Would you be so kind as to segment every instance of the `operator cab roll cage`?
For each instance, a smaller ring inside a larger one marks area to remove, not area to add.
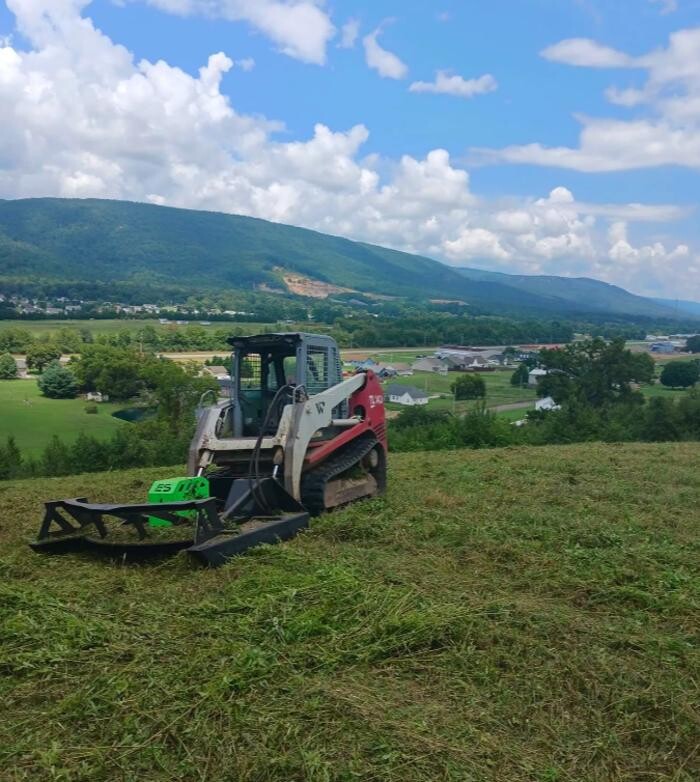
[[[342,382],[342,371],[339,352],[334,340],[327,336],[298,332],[264,334],[247,337],[231,337],[228,341],[233,348],[231,372],[231,397],[229,423],[231,436],[235,438],[274,434],[277,430],[284,407],[294,401],[295,388],[310,397]],[[339,408],[338,417],[344,417],[348,411]],[[276,396],[275,410],[268,409]],[[266,432],[260,431],[267,418]]]

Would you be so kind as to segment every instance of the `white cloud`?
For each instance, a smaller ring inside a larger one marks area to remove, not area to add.
[[[246,72],[249,72],[254,69],[256,63],[253,58],[249,57],[236,61],[236,65]]]
[[[317,64],[324,64],[326,60],[326,47],[336,32],[329,15],[323,9],[323,0],[140,0],[165,11],[182,15],[200,14],[235,21],[244,21],[273,41],[283,53],[302,61]]]
[[[394,79],[398,80],[406,77],[408,73],[408,68],[397,55],[381,47],[377,39],[381,32],[381,28],[377,28],[371,33],[364,37],[363,42],[365,53],[366,62],[369,67],[377,71],[381,77]]]
[[[351,18],[341,27],[341,39],[338,45],[341,48],[345,48],[347,49],[354,48],[359,34],[360,26],[359,20]]]
[[[446,240],[445,245],[446,256],[454,260],[462,260],[475,258],[502,261],[511,259],[511,254],[502,246],[498,236],[490,230],[479,228],[463,228],[455,240]]]
[[[585,39],[570,39],[548,48],[542,53],[546,58],[571,65],[600,68],[638,69],[646,72],[646,82],[640,87],[609,87],[605,94],[609,101],[618,106],[637,109],[638,116],[630,119],[578,117],[582,127],[578,147],[547,147],[537,143],[510,146],[500,150],[475,150],[484,159],[568,168],[586,172],[618,171],[659,166],[675,165],[698,169],[700,165],[700,27],[673,32],[667,46],[641,56],[634,57]]]
[[[700,275],[691,271],[700,265],[694,251],[661,235],[638,243],[625,234],[616,250],[607,233],[610,223],[628,223],[636,233],[649,230],[647,223],[664,223],[684,216],[684,211],[669,205],[581,204],[567,188],[555,188],[545,198],[480,199],[471,191],[469,173],[455,164],[446,150],[436,149],[421,157],[406,155],[392,161],[362,153],[370,132],[361,124],[340,133],[319,123],[309,139],[278,141],[279,123],[238,113],[221,90],[221,81],[233,63],[225,53],[214,54],[195,76],[165,62],[135,61],[132,54],[95,29],[89,19],[80,17],[81,0],[6,0],[29,44],[27,52],[7,45],[0,48],[0,104],[5,108],[0,129],[0,197],[61,196],[121,198],[184,207],[244,214],[293,224],[444,259],[450,262],[536,273],[588,274],[644,290],[647,266],[658,273],[658,291],[673,295],[674,280],[685,280],[684,296],[700,296]]]
[[[576,66],[599,68],[611,68],[630,67],[634,59],[623,53],[589,39],[576,38],[574,39],[567,39],[546,48],[541,52],[541,56],[550,61]]]
[[[434,82],[417,81],[411,84],[409,90],[418,93],[427,93],[446,94],[464,98],[470,98],[476,95],[483,94],[494,91],[499,87],[495,78],[490,74],[486,74],[477,78],[465,79],[461,76],[442,70],[438,70]]]

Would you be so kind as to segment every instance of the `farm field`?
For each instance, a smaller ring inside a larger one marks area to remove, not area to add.
[[[3,668],[0,762],[6,782],[89,780],[324,782],[335,780],[522,782],[629,782],[644,779],[695,782],[700,776],[697,748],[699,567],[697,550],[700,458],[696,444],[591,445],[391,455],[388,496],[324,516],[296,541],[258,550],[217,570],[197,570],[182,555],[158,565],[124,566],[72,556],[43,559],[25,545],[36,530],[44,497],[87,495],[105,501],[138,501],[161,471],[154,469],[56,479],[3,484],[4,515],[0,533],[0,658]]]
[[[83,431],[96,437],[109,437],[114,430],[125,424],[112,416],[112,413],[123,408],[123,404],[105,403],[98,405],[98,414],[85,413],[86,402],[82,399],[56,400],[42,396],[34,379],[0,381],[0,441],[4,442],[8,436],[13,435],[23,454],[35,456],[41,452],[53,435],[57,435],[67,443],[72,442]]]
[[[674,389],[668,388],[660,384],[642,386],[641,390],[644,396],[648,398],[658,397],[670,399],[677,399],[685,395],[689,389]]]
[[[410,376],[391,379],[386,383],[396,383],[420,388],[430,394],[445,394],[447,398],[430,400],[428,404],[429,409],[463,412],[473,408],[475,404],[473,401],[462,401],[454,402],[450,386],[460,373],[449,373],[445,376],[436,373],[418,372]],[[487,387],[486,405],[491,407],[522,402],[536,401],[537,396],[535,389],[515,387],[510,384],[512,370],[499,371],[479,373],[485,382]],[[401,405],[389,404],[388,409],[404,409]]]
[[[175,321],[170,324],[160,324],[158,320],[148,319],[122,319],[104,320],[97,319],[93,320],[40,320],[36,321],[24,320],[0,320],[0,330],[7,328],[20,328],[29,331],[36,337],[50,335],[62,328],[81,329],[87,329],[95,336],[105,334],[109,335],[122,331],[134,332],[147,326],[151,326],[159,332],[175,326]],[[275,324],[245,323],[229,321],[216,321],[207,326],[202,326],[202,328],[215,330],[219,328],[236,327],[249,327],[255,331],[270,327]],[[190,320],[188,325],[201,326],[200,320]]]

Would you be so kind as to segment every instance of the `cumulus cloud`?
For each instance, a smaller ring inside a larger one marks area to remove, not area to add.
[[[408,68],[404,62],[395,54],[383,48],[378,42],[378,38],[381,33],[381,28],[377,28],[371,33],[364,37],[363,42],[365,53],[365,57],[368,67],[377,71],[381,77],[399,80],[405,78],[408,73]]]
[[[610,103],[627,108],[634,107],[647,114],[630,119],[578,117],[582,127],[578,147],[548,147],[538,143],[511,146],[500,150],[476,150],[484,159],[568,168],[586,172],[618,171],[668,165],[700,168],[700,27],[673,32],[667,46],[644,55],[634,57],[586,39],[568,39],[544,50],[543,55],[549,60],[584,67],[634,69],[646,72],[646,82],[640,87],[609,87],[605,93]]]
[[[486,201],[473,194],[468,172],[454,163],[446,150],[436,149],[419,158],[407,154],[395,160],[381,160],[363,153],[370,131],[362,124],[340,132],[318,123],[309,139],[279,141],[282,124],[237,112],[220,85],[234,63],[227,54],[216,53],[193,75],[163,61],[136,61],[131,53],[98,31],[81,13],[88,0],[6,0],[28,45],[27,51],[6,44],[0,48],[0,104],[5,108],[0,129],[0,198],[40,196],[108,197],[251,215],[437,257],[454,264],[483,266],[534,273],[591,274],[642,290],[645,266],[667,269],[659,290],[676,278],[688,279],[687,295],[700,295],[700,275],[686,276],[699,262],[691,249],[662,238],[636,243],[633,235],[653,223],[676,220],[683,212],[669,205],[593,205],[578,202],[570,190],[555,187],[547,197]],[[608,235],[608,226],[623,222],[632,236],[618,234],[616,250]]]
[[[351,18],[341,27],[341,37],[338,46],[341,48],[349,49],[354,48],[359,34],[360,26],[359,20]]]
[[[242,69],[243,71],[248,72],[254,69],[256,63],[253,58],[245,58],[240,60],[236,61],[236,65]]]
[[[327,45],[336,32],[329,15],[323,9],[322,0],[140,0],[165,11],[181,15],[201,14],[233,21],[244,21],[273,41],[283,53],[302,61],[317,64],[325,64]]]
[[[486,74],[477,78],[467,79],[459,75],[453,74],[443,70],[438,70],[434,82],[417,81],[412,83],[409,88],[410,92],[444,94],[465,98],[469,98],[494,91],[499,87],[495,78],[490,74]]]

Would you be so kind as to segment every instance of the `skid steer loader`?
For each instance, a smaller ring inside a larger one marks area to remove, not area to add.
[[[338,347],[331,337],[304,333],[275,333],[232,338],[231,378],[228,396],[208,407],[199,407],[196,431],[189,450],[187,476],[156,481],[149,490],[148,503],[127,505],[93,504],[82,498],[47,502],[38,538],[30,544],[35,551],[49,553],[92,551],[127,560],[145,559],[185,549],[197,560],[215,566],[256,545],[288,540],[307,527],[311,516],[361,498],[378,496],[385,490],[387,441],[382,387],[371,370],[343,379]]]

